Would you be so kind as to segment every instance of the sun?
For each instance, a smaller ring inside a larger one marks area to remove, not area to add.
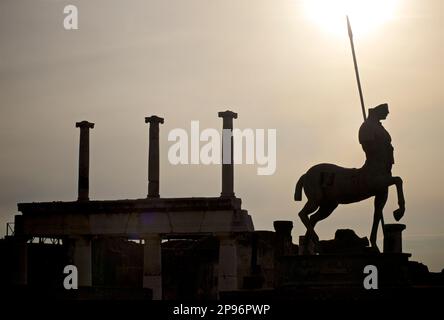
[[[303,4],[307,15],[310,19],[323,27],[327,31],[336,34],[341,34],[346,35],[346,21],[345,16],[348,14],[355,34],[366,34],[376,29],[391,19],[393,19],[398,0],[304,0]]]

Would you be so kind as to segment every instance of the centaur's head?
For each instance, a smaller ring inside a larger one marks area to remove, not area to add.
[[[378,120],[382,120],[386,119],[388,114],[389,114],[388,105],[387,103],[383,103],[385,104],[381,104],[373,108],[369,108],[369,118],[377,119]]]

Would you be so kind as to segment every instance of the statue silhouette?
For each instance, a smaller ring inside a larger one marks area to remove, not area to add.
[[[399,208],[393,212],[396,222],[401,219],[405,211],[405,203],[401,177],[392,177],[391,170],[394,161],[391,137],[379,121],[386,119],[388,112],[388,104],[382,104],[369,110],[369,116],[360,127],[359,134],[359,140],[366,155],[366,160],[363,166],[358,169],[345,168],[332,164],[319,164],[312,167],[299,179],[296,185],[294,197],[294,201],[302,201],[302,188],[307,196],[307,202],[299,213],[300,218],[307,229],[306,237],[310,238],[317,244],[319,239],[314,229],[316,223],[326,218],[336,209],[338,205],[358,202],[374,196],[374,215],[370,241],[373,248],[378,249],[376,244],[379,222],[383,222],[383,209],[386,203],[388,195],[388,186],[396,185]]]
[[[361,126],[359,132],[359,141],[366,155],[366,161],[364,165],[366,167],[376,169],[385,170],[389,173],[391,173],[391,169],[394,162],[393,151],[393,147],[391,144],[391,138],[389,134],[382,125],[380,121],[385,119],[389,113],[387,104],[382,104],[369,110],[369,115],[368,117]]]

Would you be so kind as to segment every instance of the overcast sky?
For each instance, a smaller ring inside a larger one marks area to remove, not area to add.
[[[343,35],[331,34],[307,18],[299,0],[194,0],[120,1],[2,0],[0,4],[0,179],[0,235],[6,232],[5,224],[17,213],[17,202],[72,200],[77,198],[78,132],[75,121],[86,120],[97,123],[91,134],[90,198],[95,199],[142,198],[146,196],[148,129],[143,117],[155,114],[165,117],[165,124],[161,126],[161,195],[166,197],[215,196],[220,195],[220,167],[199,165],[174,166],[168,163],[167,152],[172,143],[167,141],[168,132],[176,127],[190,130],[190,121],[199,119],[201,127],[222,128],[216,112],[229,109],[239,113],[234,125],[239,128],[277,129],[277,170],[273,176],[258,176],[254,165],[237,165],[235,173],[235,192],[251,215],[257,230],[272,230],[273,220],[294,220],[294,240],[306,231],[296,215],[305,202],[294,203],[292,199],[295,182],[312,164],[329,162],[350,168],[363,165],[364,155],[356,136],[362,119],[346,28]],[[444,0],[401,0],[398,5],[393,19],[364,36],[354,35],[366,105],[371,107],[384,102],[390,103],[390,114],[384,125],[392,136],[395,154],[393,173],[404,178],[407,210],[402,222],[408,225],[404,235],[404,251],[413,253],[413,258],[439,272],[444,266],[443,162],[444,94],[443,86],[444,56]],[[373,214],[373,201],[369,199],[360,203],[340,207],[327,219],[316,226],[321,239],[331,239],[338,228],[352,228],[361,236],[369,236]],[[67,31],[63,28],[63,7],[73,3],[79,8],[79,30]],[[385,213],[385,222],[394,222],[392,211],[397,208],[395,191],[391,190]]]

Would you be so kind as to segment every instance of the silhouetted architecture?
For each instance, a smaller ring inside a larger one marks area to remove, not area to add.
[[[148,178],[148,197],[140,199],[108,200],[88,200],[89,141],[87,133],[93,125],[87,122],[80,122],[81,131],[79,165],[79,177],[87,178],[79,186],[79,201],[27,203],[18,203],[18,210],[23,214],[15,216],[14,233],[0,240],[0,289],[11,299],[31,300],[40,299],[71,300],[83,299],[194,300],[233,300],[237,302],[250,297],[259,301],[309,301],[326,299],[371,301],[407,298],[416,299],[442,294],[444,290],[444,274],[430,273],[425,265],[409,260],[410,255],[402,252],[402,231],[406,226],[399,224],[387,224],[384,228],[384,253],[379,253],[369,247],[367,238],[361,238],[351,230],[337,230],[334,239],[315,243],[310,234],[300,236],[298,245],[292,242],[292,221],[274,221],[274,231],[255,231],[251,217],[242,207],[242,201],[234,196],[233,179],[234,175],[231,132],[236,113],[228,111],[219,114],[223,119],[223,129],[228,129],[231,153],[228,157],[232,162],[222,164],[222,191],[220,197],[161,198],[159,194],[159,125],[164,119],[154,116],[145,118],[150,124]],[[320,165],[305,174],[297,185],[295,199],[301,199],[302,185],[309,199],[304,214],[313,209],[315,204],[321,204],[321,209],[309,219],[311,228],[334,209],[333,201],[344,203],[368,195],[361,184],[365,182],[382,187],[366,175],[368,169],[345,169],[330,165]],[[364,267],[371,265],[378,267],[379,290],[363,290]],[[78,270],[78,290],[66,290],[63,286],[65,275],[62,270],[68,265],[75,265]],[[315,184],[315,178],[322,182],[319,186]],[[315,197],[320,190],[324,196]]]
[[[78,201],[85,201],[89,200],[89,135],[90,129],[94,128],[94,124],[87,121],[76,122],[76,127],[80,128],[79,158],[79,165],[78,188]]]
[[[164,124],[164,119],[156,116],[145,117],[145,123],[150,123],[149,136],[149,142],[148,181],[148,198],[159,198],[159,173],[160,169],[159,162],[159,124]]]
[[[234,172],[233,149],[233,138],[232,134],[233,126],[233,119],[237,119],[237,113],[232,112],[227,110],[227,111],[218,113],[219,117],[223,118],[222,150],[222,188],[221,197],[234,197]]]

